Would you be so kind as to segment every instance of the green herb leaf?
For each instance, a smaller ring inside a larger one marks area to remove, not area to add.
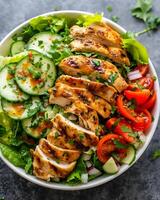
[[[108,5],[106,8],[108,12],[112,12],[113,9],[111,5]]]
[[[114,83],[118,76],[118,75],[117,71],[116,73],[111,73],[111,74],[108,79],[107,82],[109,85],[112,84],[110,85],[114,84]]]
[[[129,146],[122,144],[119,140],[115,140],[114,138],[113,142],[118,149],[124,149],[128,147]]]
[[[118,22],[119,18],[118,16],[113,15],[111,18],[112,21],[117,22]]]
[[[160,157],[160,150],[158,149],[154,151],[152,155],[152,159],[154,160]]]
[[[115,114],[116,110],[116,106],[112,105],[111,109],[111,113],[112,115]]]
[[[121,130],[126,133],[133,133],[132,129],[127,126],[123,125],[122,127],[121,125]]]
[[[151,30],[157,29],[160,24],[160,17],[155,16],[152,12],[152,5],[153,1],[151,0],[137,0],[137,3],[135,7],[131,10],[132,16],[133,16],[143,21],[146,25],[146,29],[137,33],[136,35],[138,36],[142,34]]]
[[[92,62],[94,66],[99,67],[100,65],[100,61],[98,60],[92,60]]]
[[[102,169],[102,165],[97,156],[96,152],[94,150],[93,153],[91,157],[91,159],[93,166],[101,171]]]

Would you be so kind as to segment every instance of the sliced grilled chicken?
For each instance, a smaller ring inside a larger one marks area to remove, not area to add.
[[[98,96],[103,98],[109,102],[113,102],[114,101],[114,97],[116,93],[116,91],[113,87],[104,85],[104,84],[99,82],[91,81],[87,79],[81,78],[72,77],[72,76],[63,75],[58,78],[56,82],[58,83],[60,82],[68,85],[72,87],[85,88],[89,90],[91,92]]]
[[[104,56],[108,58],[117,63],[122,64],[130,65],[130,62],[125,51],[125,50],[122,49],[117,47],[110,47],[104,46],[97,42],[93,39],[89,39],[81,38],[80,40],[80,38],[71,42],[71,44],[70,44],[73,51],[84,52],[92,52],[99,53],[99,54]]]
[[[64,107],[71,104],[71,101],[68,99],[60,96],[56,97],[53,95],[51,95],[50,98],[50,102],[52,102],[52,104],[56,104],[62,107]],[[52,93],[52,89],[49,89],[49,92]]]
[[[70,106],[69,106],[65,109],[65,113],[71,113],[76,115],[77,117],[78,115],[79,123],[81,126],[94,132],[97,130],[98,130],[99,125],[99,121],[98,116],[96,111],[91,108],[80,101],[76,101]]]
[[[61,96],[72,101],[72,103],[73,103],[78,100],[85,104],[89,106],[100,114],[103,118],[107,118],[110,115],[111,107],[109,103],[103,99],[97,96],[92,95],[87,89],[83,88],[74,88],[69,86],[65,84],[60,83],[56,83],[56,90],[52,90],[54,91],[50,93],[50,96],[49,103],[52,104],[52,99],[53,101],[55,96],[56,97]]]
[[[46,156],[47,155],[43,153],[39,147],[38,145],[33,153],[33,172],[35,176],[41,179],[49,181],[51,179],[64,178],[66,177],[71,173],[74,168],[76,164],[76,162],[75,161],[69,164],[65,164],[59,163],[52,159]]]
[[[93,24],[87,27],[81,27],[76,25],[72,26],[70,30],[70,34],[71,34],[73,38],[91,38],[96,41],[103,45],[109,46],[120,47],[122,46],[122,40],[120,34],[114,30],[108,25],[105,23],[95,23],[97,24]]]
[[[116,66],[109,62],[102,60],[93,58],[89,58],[84,56],[79,55],[77,56],[71,56],[64,59],[63,59],[59,65],[59,66],[61,69],[65,74],[74,76],[87,75],[91,77],[91,74],[93,74],[99,78],[108,81],[113,77],[113,73],[116,76],[114,81],[109,84],[113,85],[116,88],[118,92],[121,92],[128,87],[128,85],[121,75],[116,67]]]
[[[95,134],[94,132],[88,130],[81,127],[80,126],[73,123],[64,117],[60,114],[57,114],[52,121],[54,127],[61,132],[65,132],[66,136],[67,135],[72,139],[73,139],[79,143],[85,146],[86,147],[96,146],[99,140],[99,139]]]
[[[50,158],[61,162],[62,163],[70,163],[77,160],[78,159],[80,155],[80,151],[76,150],[71,150],[58,147],[53,144],[51,144],[48,140],[44,139],[41,139],[39,143],[39,146],[41,150],[46,156]]]
[[[49,142],[49,143],[53,144],[58,147],[71,150],[77,150],[77,147],[75,141],[67,136],[64,132],[60,132],[54,128],[52,128],[51,132],[47,135],[47,139]]]

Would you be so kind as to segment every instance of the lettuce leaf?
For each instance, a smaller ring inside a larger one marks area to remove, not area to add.
[[[53,16],[41,16],[34,18],[29,22],[30,26],[34,29],[32,30],[36,30],[40,32],[42,31],[49,30],[54,33],[60,32],[59,31],[63,28],[64,28],[65,23],[65,19],[64,18],[60,18]]]
[[[92,24],[97,22],[101,22],[103,17],[103,13],[99,14],[100,13],[94,13],[96,14],[89,15],[85,15],[85,14],[80,16],[76,24],[80,26],[88,26]]]
[[[123,46],[131,55],[133,59],[134,60],[138,63],[140,63],[147,64],[149,60],[149,56],[147,50],[142,43],[141,43],[135,39],[134,38],[131,38],[127,39],[123,39]]]
[[[0,149],[5,158],[15,165],[15,166],[24,168],[27,173],[31,173],[32,171],[32,158],[30,152],[30,147],[25,144],[24,143],[20,138],[19,132],[20,133],[22,134],[22,131],[19,122],[16,122],[10,118],[1,110],[0,111]]]
[[[81,183],[81,174],[87,173],[86,172],[86,166],[82,158],[83,157],[80,157],[77,163],[75,170],[69,175],[67,179],[67,183],[73,185],[71,184],[76,184]]]
[[[31,175],[32,171],[32,159],[31,155],[29,151],[29,148],[25,145],[23,145],[18,149],[14,147],[13,147],[0,143],[0,149],[4,157],[14,165],[17,167],[20,167],[25,169],[26,173],[30,173]]]
[[[5,128],[5,132],[2,133],[4,134],[0,134],[0,143],[6,144],[7,145],[11,145],[12,142],[11,141],[14,136],[14,132],[13,134],[12,129],[14,125],[14,121],[10,118],[1,110],[0,111],[0,125],[2,129],[2,126],[4,130]]]
[[[14,165],[17,167],[21,167],[23,168],[25,167],[25,163],[23,159],[21,157],[20,153],[12,147],[10,147],[6,145],[0,143],[0,149],[4,157]]]
[[[54,16],[40,16],[35,18],[34,18],[30,20],[29,25],[23,28],[23,30],[19,33],[13,36],[13,38],[15,41],[19,38],[22,38],[23,41],[28,42],[31,37],[35,34],[44,31],[51,31],[53,33],[57,33],[64,28],[65,24],[67,23],[65,19],[66,18],[61,18]]]

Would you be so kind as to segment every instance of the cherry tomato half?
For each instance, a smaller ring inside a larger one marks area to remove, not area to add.
[[[119,120],[118,118],[112,118],[110,119],[106,122],[106,127],[113,130],[113,132],[122,136],[126,142],[130,143],[134,143],[135,142],[135,138],[129,134],[133,133],[132,127],[131,126],[126,120],[122,119]]]
[[[129,84],[128,89],[132,90],[139,89],[149,89],[151,91],[152,90],[154,85],[154,81],[152,77],[144,77],[142,78],[141,78],[135,81],[131,81],[133,82]]]
[[[147,130],[150,126],[152,121],[152,117],[150,113],[147,109],[141,109],[137,110],[137,122],[133,122],[132,125],[133,130],[136,131],[143,131]]]

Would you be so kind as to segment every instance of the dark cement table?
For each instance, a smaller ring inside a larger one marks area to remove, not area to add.
[[[155,149],[160,148],[159,135],[160,129],[157,128],[156,132],[148,148],[138,162],[130,169],[127,172],[111,182],[103,185],[96,188],[82,191],[68,192],[59,191],[42,188],[27,181],[17,175],[13,172],[0,160],[0,197],[4,197],[7,200],[76,200],[91,200],[89,199],[96,200],[100,199],[109,200],[160,200],[160,160],[151,161],[151,154]],[[55,10],[68,10],[66,9],[75,10],[81,10],[93,12],[103,12],[106,17],[112,14],[107,13],[106,6],[111,4],[113,7],[112,15],[116,15],[120,17],[119,24],[125,28],[132,31],[137,31],[142,30],[143,24],[131,17],[130,9],[132,8],[135,2],[131,0],[62,0],[0,0],[0,39],[1,39],[14,28],[21,23],[30,18],[43,13]],[[160,30],[150,35],[144,35],[139,38],[148,48],[152,60],[159,75],[160,75]],[[154,11],[160,14],[160,9],[159,0],[154,0]]]

